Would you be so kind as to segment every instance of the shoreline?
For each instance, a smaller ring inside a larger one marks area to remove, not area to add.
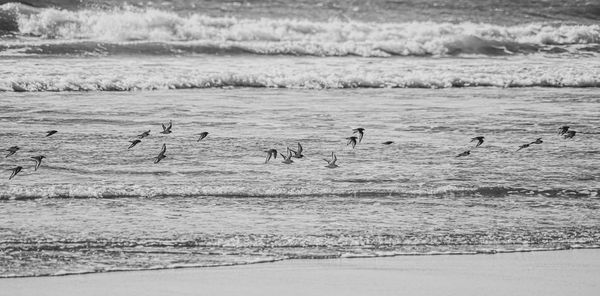
[[[258,265],[275,263],[279,262],[296,261],[331,260],[344,260],[367,259],[406,257],[435,256],[481,256],[502,254],[523,253],[552,252],[556,252],[578,250],[600,250],[600,245],[592,246],[560,248],[511,250],[494,250],[487,252],[482,251],[476,252],[445,252],[423,253],[412,253],[370,256],[344,256],[328,258],[287,258],[279,259],[259,260],[252,262],[230,263],[211,265],[183,265],[167,267],[154,267],[135,269],[119,269],[99,271],[90,271],[68,272],[57,274],[31,275],[0,276],[0,280],[7,279],[34,278],[44,278],[76,276],[97,274],[114,273],[141,272],[164,271],[186,269],[197,269],[231,267],[251,265]]]
[[[0,279],[1,290],[9,295],[135,295],[143,291],[143,295],[196,295],[200,292],[210,295],[370,295],[395,295],[399,293],[410,295],[449,295],[459,293],[465,295],[512,295],[595,295],[600,288],[597,278],[600,274],[600,249],[573,249],[571,250],[518,252],[489,254],[457,255],[398,256],[388,257],[323,259],[300,259],[276,261],[269,264],[251,264],[202,268],[183,268],[118,272],[110,272],[56,276],[5,278]]]

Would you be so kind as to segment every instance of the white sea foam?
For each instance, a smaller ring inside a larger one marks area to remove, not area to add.
[[[575,70],[540,73],[536,76],[537,70],[526,73],[465,73],[437,70],[430,71],[388,72],[363,71],[349,72],[330,72],[325,69],[305,72],[281,71],[268,70],[264,72],[229,73],[190,73],[187,77],[175,72],[169,77],[170,70],[163,73],[153,73],[153,76],[131,74],[124,76],[114,73],[82,75],[68,74],[61,76],[26,76],[0,77],[0,91],[29,91],[33,92],[44,91],[122,91],[205,88],[240,87],[289,88],[320,89],[365,88],[441,88],[466,87],[600,87],[600,76],[598,70],[588,72]]]
[[[72,11],[49,8],[21,13],[19,8],[17,21],[20,34],[56,40],[84,40],[114,44],[122,50],[128,46],[122,42],[142,41],[163,43],[180,51],[196,53],[209,52],[231,52],[237,50],[248,53],[269,55],[276,54],[333,56],[355,55],[362,56],[450,55],[467,54],[501,55],[545,51],[578,51],[579,47],[600,43],[600,25],[540,24],[528,24],[505,27],[491,24],[418,22],[400,23],[374,23],[370,22],[333,20],[322,22],[298,19],[244,19],[229,17],[212,17],[198,14],[182,15],[172,12],[150,9],[81,10]],[[199,47],[180,43],[203,42],[205,46]]]

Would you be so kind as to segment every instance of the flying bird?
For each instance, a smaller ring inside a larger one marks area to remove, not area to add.
[[[203,132],[199,134],[199,138],[200,137],[197,141],[200,141],[208,136],[209,133],[207,132]]]
[[[303,158],[304,156],[303,154],[302,156],[303,148],[299,142],[298,144],[298,151],[290,149],[290,150],[293,154],[293,157],[296,158]]]
[[[472,138],[470,142],[472,142],[477,140],[478,142],[475,147],[479,147],[482,143],[483,145],[484,139],[486,137],[480,136]]]
[[[160,124],[162,125],[163,131],[159,133],[165,134],[169,134],[173,131],[171,131],[172,126],[172,122],[170,119],[168,127],[167,125],[166,127],[164,124]]]
[[[362,139],[363,138],[365,129],[363,128],[355,128],[357,129],[353,129],[353,133],[358,133],[358,142],[361,143]]]
[[[9,148],[4,151],[9,151],[9,153],[4,157],[8,157],[16,153],[16,152],[21,148],[17,146],[13,146]]]
[[[278,153],[276,149],[268,149],[270,150],[263,151],[268,154],[267,155],[266,157],[265,164],[273,157],[275,160],[276,158]]]
[[[381,144],[385,145],[389,145],[395,143],[392,141],[386,141]]]
[[[57,133],[59,131],[55,130],[50,130],[45,133],[47,133],[45,137],[48,137],[53,135]]]
[[[568,126],[562,126],[558,128],[559,130],[558,134],[560,135],[564,135],[568,131],[570,127]]]
[[[163,144],[162,148],[158,155],[154,158],[154,162],[155,164],[159,162],[167,156],[165,155],[166,149],[166,144]]]
[[[149,136],[151,130],[148,130],[136,136],[140,139],[142,139],[148,136]]]
[[[537,138],[536,140],[530,143],[531,144],[541,144],[543,143],[542,138]]]
[[[572,138],[576,135],[576,131],[570,130],[568,131],[562,136],[566,139]]]
[[[285,159],[281,162],[285,164],[289,164],[293,163],[293,160],[291,159],[292,155],[292,153],[288,146],[287,151],[287,155],[279,154]]]
[[[352,136],[352,137],[345,138],[348,140],[347,145],[352,145],[353,150],[354,149],[357,143],[357,138],[356,136]]]
[[[339,166],[336,164],[337,158],[334,152],[332,152],[331,156],[331,160],[326,159],[322,159],[325,160],[328,164],[328,165],[324,167],[331,168],[336,168]]]
[[[21,165],[16,167],[8,170],[11,170],[12,172],[8,180],[10,180],[18,174],[22,169]]]
[[[456,157],[461,157],[470,155],[470,150],[466,150],[468,151],[465,151],[457,155]]]
[[[132,148],[141,142],[141,140],[137,139],[136,139],[132,141],[128,141],[132,144],[127,148],[130,149]]]
[[[32,159],[36,162],[35,165],[35,169],[33,170],[38,171],[36,170],[40,167],[42,160],[42,159],[46,158],[45,156],[41,155],[39,156],[35,156],[30,158]]]
[[[543,143],[542,138],[537,138],[536,140],[527,144],[524,144],[520,146],[519,147],[516,151],[518,151],[522,149],[528,148],[530,145],[535,144],[541,144]]]

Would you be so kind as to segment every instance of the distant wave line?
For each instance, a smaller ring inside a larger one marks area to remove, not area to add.
[[[203,187],[143,188],[128,186],[100,187],[70,186],[52,186],[47,188],[28,188],[0,191],[0,200],[27,200],[43,198],[70,198],[79,199],[102,198],[110,199],[117,198],[158,198],[181,197],[213,197],[236,198],[254,198],[327,197],[387,197],[438,196],[442,197],[463,196],[503,197],[516,195],[575,198],[584,197],[597,197],[600,192],[600,188],[593,188],[577,190],[564,188],[538,189],[503,187],[492,187],[466,188],[451,186],[446,186],[435,188],[400,188],[393,190],[344,190],[338,189],[326,190],[317,188],[313,190],[306,190],[302,188],[258,189],[254,190],[243,187],[236,190],[229,187],[214,186],[210,187]]]

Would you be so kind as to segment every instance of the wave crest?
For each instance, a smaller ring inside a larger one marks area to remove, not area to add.
[[[213,17],[197,14],[184,15],[155,9],[140,9],[130,8],[107,10],[84,10],[72,11],[50,8],[23,11],[10,6],[3,5],[1,10],[19,14],[17,19],[19,34],[38,37],[42,40],[82,40],[109,43],[122,50],[121,43],[137,41],[158,42],[167,47],[185,47],[174,43],[189,42],[213,43],[212,50],[221,53],[231,53],[231,48],[243,48],[242,52],[257,54],[273,54],[339,56],[351,55],[384,57],[391,56],[437,56],[467,54],[506,55],[539,52],[554,52],[577,51],[580,46],[600,43],[600,25],[532,24],[505,27],[491,24],[415,22],[405,23],[380,23],[353,21],[332,20],[325,22],[291,19],[240,19],[232,17]]]

